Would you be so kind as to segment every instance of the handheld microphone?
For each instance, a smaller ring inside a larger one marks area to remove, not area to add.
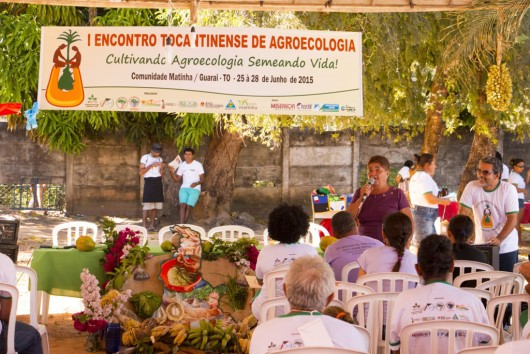
[[[371,178],[368,180],[368,184],[371,186],[373,186],[375,182],[374,178]],[[365,192],[362,197],[361,202],[364,202],[366,199],[368,195]]]

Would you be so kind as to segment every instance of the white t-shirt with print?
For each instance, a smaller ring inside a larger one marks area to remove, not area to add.
[[[412,323],[440,320],[462,320],[490,325],[484,306],[476,296],[445,282],[434,282],[418,288],[406,290],[396,297],[390,325],[390,350],[398,350],[400,346],[400,333],[402,328]],[[430,348],[430,342],[419,333],[412,336],[409,341],[410,354],[432,354]],[[439,353],[447,353],[447,340],[439,337]],[[456,339],[457,352],[465,347],[465,335]],[[476,335],[473,340],[474,346],[478,346],[479,341],[488,340],[488,336]]]
[[[11,259],[7,255],[0,253],[0,282],[11,285],[16,286],[16,271],[15,266]],[[6,292],[0,292],[0,298],[11,298],[10,294]],[[0,333],[2,329],[2,324],[0,321]]]
[[[380,247],[376,247],[368,249],[362,253],[360,257],[357,260],[361,268],[368,274],[387,272],[391,272],[398,259],[397,251],[394,247],[388,246],[384,246]],[[417,263],[417,256],[406,249],[401,262],[401,266],[399,272],[408,274],[417,275],[415,267]],[[388,292],[389,288],[383,284],[383,292]],[[374,285],[368,283],[368,286],[373,287],[375,291],[379,291],[379,289],[375,289],[375,282]]]
[[[258,279],[262,280],[266,274],[276,267],[282,265],[289,264],[301,256],[309,255],[313,256],[318,254],[316,250],[312,245],[306,244],[291,244],[280,243],[266,246],[260,251],[256,264],[255,274]],[[252,304],[252,311],[255,317],[259,320],[260,318],[260,309],[261,305],[267,298],[267,291],[266,284],[264,283],[259,294],[254,300]],[[284,296],[284,292],[280,290],[275,294],[278,296]],[[281,288],[279,283],[277,287]]]
[[[473,209],[475,229],[475,244],[482,244],[486,243],[492,238],[496,237],[505,225],[507,220],[507,214],[518,213],[519,211],[516,188],[512,185],[503,181],[499,181],[499,185],[492,191],[485,191],[477,180],[468,183],[465,188],[459,201],[460,205]],[[518,250],[518,238],[517,231],[515,227],[503,241],[498,252],[502,254]]]
[[[143,155],[141,159],[140,160],[140,164],[142,164],[146,167],[158,162],[163,162],[162,158],[158,156],[159,157],[154,157],[149,153],[150,154]],[[160,177],[161,175],[160,168],[158,167],[155,167],[151,168],[145,173],[143,177],[145,178],[154,177]]]
[[[432,193],[432,195],[436,197],[438,194],[439,190],[438,186],[434,180],[429,174],[424,171],[417,171],[412,177],[410,181],[409,189],[411,204],[414,206],[421,206],[435,209],[439,208],[437,204],[432,204],[427,201],[424,194]]]
[[[517,188],[521,189],[525,189],[526,185],[524,178],[518,173],[514,171],[512,171],[509,176],[508,181],[509,184],[516,185]],[[518,199],[525,199],[525,197],[524,193],[518,193]]]
[[[310,315],[307,313],[298,313],[283,316],[272,319],[257,326],[253,333],[250,345],[250,354],[263,354],[271,352],[294,348],[304,347],[304,343],[302,338],[299,333],[298,328],[317,319],[321,320],[329,336],[333,343],[334,347],[354,350],[362,352],[368,352],[369,343],[366,343],[358,330],[352,325],[348,323],[334,318],[330,316],[318,314],[314,315]]]
[[[177,171],[177,175],[182,176],[183,179],[181,188],[191,188],[191,183],[196,183],[200,181],[200,175],[204,174],[204,170],[202,164],[194,159],[191,163],[184,162],[180,164]],[[202,189],[200,184],[194,187],[194,188],[200,191]]]
[[[505,164],[503,164],[503,168],[501,176],[501,180],[505,181],[508,180],[509,176],[509,169],[507,165]]]
[[[410,178],[410,168],[406,166],[403,166],[398,172],[399,175],[405,180]]]

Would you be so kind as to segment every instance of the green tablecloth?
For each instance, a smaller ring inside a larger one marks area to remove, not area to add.
[[[37,290],[46,292],[51,295],[75,297],[81,297],[80,288],[82,283],[80,278],[80,274],[84,268],[88,268],[91,274],[95,275],[101,284],[106,280],[105,274],[101,260],[104,255],[103,251],[105,246],[98,246],[95,250],[88,252],[81,252],[76,249],[40,249],[34,250],[31,266],[37,273],[38,278]],[[164,253],[159,246],[149,246],[150,250],[153,255],[160,255]]]

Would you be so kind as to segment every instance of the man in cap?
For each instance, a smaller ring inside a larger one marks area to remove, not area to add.
[[[158,143],[152,144],[151,152],[143,156],[140,161],[140,175],[144,177],[144,189],[142,202],[143,206],[143,226],[147,228],[147,219],[150,219],[148,230],[153,231],[155,230],[154,226],[157,210],[158,209],[162,209],[164,200],[163,191],[162,177],[164,173],[165,165],[160,155],[161,155],[163,147]]]

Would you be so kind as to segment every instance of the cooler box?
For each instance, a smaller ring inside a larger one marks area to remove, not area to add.
[[[0,244],[5,244],[16,245],[18,240],[18,234],[20,226],[20,221],[14,217],[6,216],[0,216]]]
[[[313,212],[317,213],[329,211],[329,207],[328,196],[326,195],[312,195],[311,198],[312,200]]]
[[[496,246],[484,244],[479,244],[481,245],[471,245],[474,247],[484,252],[487,258],[488,262],[494,269],[495,270],[499,270],[499,246]]]
[[[340,195],[330,195],[328,196],[329,204],[329,210],[332,211],[345,211],[346,209],[346,199],[344,196]]]

